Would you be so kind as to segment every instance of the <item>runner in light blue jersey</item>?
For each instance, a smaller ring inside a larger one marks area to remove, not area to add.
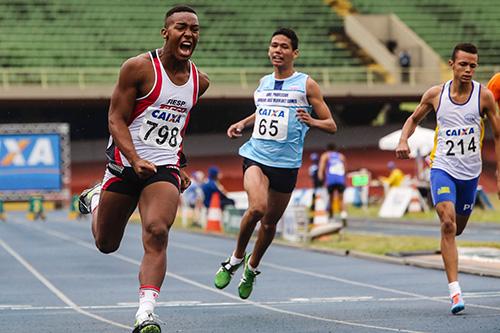
[[[255,123],[251,139],[240,148],[239,153],[242,156],[268,166],[283,168],[300,168],[302,161],[302,150],[305,136],[308,130],[309,126],[297,118],[297,111],[311,113],[312,108],[307,98],[306,85],[309,75],[295,71],[291,76],[282,80],[276,79],[275,74],[270,74],[262,78],[258,87],[254,94],[254,99],[256,107],[255,118]]]
[[[465,309],[458,278],[458,255],[455,237],[460,235],[465,228],[475,203],[477,185],[482,166],[481,153],[482,141],[484,134],[483,119],[486,115],[491,122],[494,138],[497,167],[497,190],[500,198],[500,123],[494,100],[493,94],[472,79],[474,72],[478,65],[478,50],[473,44],[461,43],[455,46],[449,64],[453,72],[453,80],[430,88],[424,94],[415,111],[404,124],[399,144],[396,150],[397,158],[408,158],[410,151],[408,140],[417,126],[429,112],[435,111],[437,123],[434,148],[431,154],[432,163],[431,174],[431,188],[434,204],[441,223],[441,252],[447,276],[451,302],[451,311],[454,315]]]
[[[304,138],[309,127],[314,127],[329,133],[336,132],[336,125],[322,95],[318,84],[306,74],[294,71],[294,61],[298,56],[298,38],[293,30],[284,28],[274,31],[268,50],[268,55],[274,68],[274,73],[263,77],[254,95],[256,110],[254,114],[230,126],[227,133],[230,138],[240,137],[244,128],[253,124],[252,138],[241,147],[239,153],[243,157],[244,187],[248,197],[249,206],[242,219],[236,249],[217,272],[215,278],[215,287],[222,289],[228,285],[234,272],[244,264],[243,276],[238,288],[240,297],[246,300],[252,291],[259,263],[275,235],[277,223],[288,204],[297,179],[298,169],[301,165]],[[246,248],[258,221],[261,223],[253,253],[246,255]],[[318,118],[312,118],[311,113],[313,109]]]

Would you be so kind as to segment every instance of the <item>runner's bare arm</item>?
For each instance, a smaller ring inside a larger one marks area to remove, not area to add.
[[[252,125],[255,121],[255,113],[253,113],[253,114],[236,123],[232,124],[228,129],[227,132],[227,136],[230,138],[237,138],[242,136],[242,132],[245,127]]]
[[[494,97],[492,92],[486,89],[481,89],[481,99],[480,104],[482,107],[483,114],[486,114],[490,122],[494,137],[495,152],[497,165],[497,170],[496,174],[497,180],[497,191],[499,199],[500,197],[500,116],[496,109]]]
[[[324,181],[325,175],[325,171],[328,158],[328,152],[327,154],[326,152],[322,154],[320,158],[318,172],[318,179],[322,182]]]
[[[408,118],[403,126],[401,135],[398,146],[396,149],[396,154],[397,158],[402,159],[408,159],[410,154],[410,150],[408,144],[408,140],[415,130],[418,124],[424,119],[427,114],[435,109],[436,98],[440,97],[442,86],[433,86],[424,93],[419,104],[416,108],[412,115]]]
[[[319,119],[313,118],[310,114],[303,110],[297,110],[297,118],[302,122],[308,125],[308,126],[315,127],[325,132],[330,133],[334,133],[338,130],[329,108],[325,102],[318,83],[309,77],[306,83],[307,97],[315,112]]]
[[[206,73],[199,71],[198,70],[199,78],[199,92],[198,97],[201,97],[206,91],[209,88],[210,82],[208,75]]]
[[[143,67],[152,65],[139,56],[127,60],[122,66],[117,83],[112,94],[108,118],[108,126],[114,142],[140,176],[146,176],[156,172],[156,167],[152,163],[140,159],[134,147],[128,125],[130,119],[135,105],[135,100],[138,94],[138,88],[142,82],[144,75]]]
[[[187,172],[184,171],[184,169],[180,169],[180,177],[181,181],[180,188],[181,193],[183,193],[191,184],[191,180]]]

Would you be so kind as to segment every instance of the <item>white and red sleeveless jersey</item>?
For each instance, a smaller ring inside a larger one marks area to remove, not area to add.
[[[158,50],[149,52],[155,74],[155,81],[152,89],[148,94],[137,99],[128,126],[135,149],[140,158],[147,160],[157,165],[174,165],[179,166],[183,140],[190,116],[190,111],[197,103],[199,87],[198,73],[195,65],[190,60],[190,75],[186,83],[180,86],[173,83],[168,76],[159,59]],[[129,162],[121,152],[110,137],[106,153],[109,160],[114,163],[123,166],[131,166]]]

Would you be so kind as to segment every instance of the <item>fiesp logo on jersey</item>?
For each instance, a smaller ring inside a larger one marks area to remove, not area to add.
[[[28,135],[22,134],[18,135],[11,134],[7,135],[0,135],[0,190],[37,189],[59,189],[61,184],[60,138],[58,134],[36,134]]]

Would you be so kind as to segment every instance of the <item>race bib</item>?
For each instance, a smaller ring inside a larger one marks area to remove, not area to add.
[[[463,126],[465,127],[449,128],[443,128],[441,131],[444,145],[441,152],[446,156],[453,156],[458,158],[469,157],[480,154],[480,130],[478,126]]]
[[[334,175],[339,175],[341,176],[345,174],[345,169],[343,163],[337,163],[330,166],[329,166],[328,170],[329,174]]]
[[[287,140],[288,130],[289,109],[284,107],[272,106],[259,106],[256,111],[256,117],[252,137],[257,139],[272,140]]]
[[[139,132],[139,136],[142,142],[150,146],[163,149],[176,151],[179,148],[182,142],[181,129],[184,123],[183,115],[179,113],[157,109],[148,109],[144,115],[142,124]]]

